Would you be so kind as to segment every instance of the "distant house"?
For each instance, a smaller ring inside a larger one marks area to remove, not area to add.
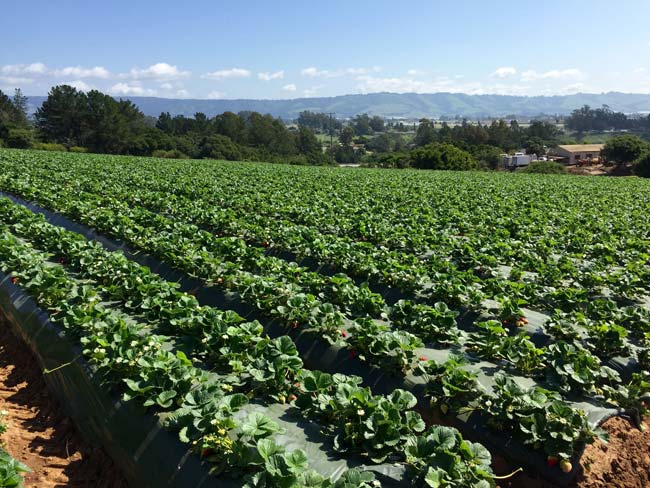
[[[553,159],[568,165],[571,164],[581,164],[581,162],[596,162],[600,160],[602,150],[605,144],[580,144],[576,145],[560,145],[550,150]]]

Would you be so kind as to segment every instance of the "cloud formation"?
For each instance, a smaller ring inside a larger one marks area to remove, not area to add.
[[[159,62],[142,69],[140,68],[133,68],[127,73],[123,73],[118,76],[121,78],[136,80],[144,80],[148,79],[157,80],[172,80],[190,77],[190,72],[181,70],[176,66],[163,62]]]
[[[580,70],[576,68],[570,68],[568,69],[555,69],[540,73],[534,70],[528,70],[523,72],[521,77],[522,81],[532,81],[550,79],[555,80],[579,78],[582,74]]]
[[[131,83],[131,84],[122,82],[112,85],[108,90],[110,94],[120,96],[120,95],[127,96],[133,95],[134,96],[154,96],[157,94],[157,90],[142,87],[138,82]]]
[[[207,73],[201,76],[202,78],[207,79],[220,81],[222,80],[242,78],[247,78],[251,76],[251,71],[247,69],[239,68],[232,68],[230,69],[218,70],[213,72]]]
[[[507,77],[516,75],[517,72],[516,68],[512,67],[501,67],[499,68],[498,68],[493,72],[492,76],[500,78],[505,78]]]
[[[283,90],[289,92],[293,92],[297,91],[297,87],[295,84],[291,83],[289,84],[287,84],[282,87]]]
[[[301,70],[301,75],[304,76],[313,78],[320,77],[331,78],[340,77],[346,75],[351,75],[356,76],[369,74],[369,73],[382,71],[380,67],[376,66],[370,68],[362,67],[353,67],[335,70],[336,71],[322,70],[312,66]]]
[[[259,79],[263,81],[280,80],[284,78],[284,70],[280,70],[272,73],[268,72],[262,72],[258,73],[258,79]]]

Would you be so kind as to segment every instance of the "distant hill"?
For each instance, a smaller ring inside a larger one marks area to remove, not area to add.
[[[564,115],[586,104],[596,108],[606,104],[613,110],[627,113],[650,112],[650,94],[631,94],[611,92],[600,94],[579,94],[556,96],[469,95],[460,93],[437,93],[427,94],[405,93],[401,94],[393,93],[356,94],[331,97],[289,99],[285,100],[226,99],[216,100],[190,99],[172,99],[152,97],[124,97],[133,101],[146,115],[157,116],[162,112],[190,116],[200,111],[211,117],[225,111],[253,111],[270,114],[288,120],[295,119],[301,111],[308,110],[316,112],[334,112],[337,118],[349,118],[361,113],[398,118],[409,118],[455,116],[474,118],[481,117],[499,117],[511,115],[526,117],[540,115]],[[46,97],[33,95],[29,100],[31,110],[35,111]]]

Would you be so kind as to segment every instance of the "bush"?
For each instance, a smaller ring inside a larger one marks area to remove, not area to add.
[[[38,142],[33,145],[33,149],[47,151],[67,151],[67,149],[64,145],[55,143],[48,143]]]
[[[643,140],[636,136],[630,135],[615,136],[606,143],[601,153],[608,161],[620,164],[629,163],[639,158],[647,145]]]
[[[211,135],[213,136],[206,137],[201,141],[198,154],[199,158],[205,158],[225,160],[236,161],[242,159],[242,151],[240,146],[234,142],[228,137],[221,135]]]
[[[634,161],[632,169],[634,174],[640,177],[646,178],[650,178],[650,151],[647,151]]]
[[[177,159],[189,159],[189,157],[184,153],[176,149],[170,150],[156,150],[152,152],[152,157],[162,158]]]
[[[449,170],[467,170],[478,169],[478,162],[467,152],[462,150],[451,144],[443,143],[433,143],[411,151],[411,158],[413,167],[424,169]]]
[[[27,129],[9,129],[7,139],[7,143],[8,147],[22,149],[28,149],[32,147],[33,143],[33,139],[32,132]]]
[[[564,165],[560,163],[553,161],[533,161],[522,171],[527,173],[546,174],[562,174],[566,173],[566,169]]]
[[[394,153],[380,154],[373,154],[367,157],[364,161],[364,165],[369,167],[392,168],[406,168],[410,166],[410,158],[408,154],[404,152],[392,152]]]
[[[88,152],[88,148],[77,146],[73,146],[69,148],[69,151],[75,153],[86,153]]]

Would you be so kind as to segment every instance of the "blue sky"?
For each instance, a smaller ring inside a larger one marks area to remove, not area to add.
[[[0,19],[0,90],[9,91],[20,86],[27,95],[45,95],[53,84],[68,83],[84,90],[95,88],[117,95],[147,95],[181,98],[289,98],[377,92],[451,92],[538,95],[614,91],[650,93],[650,0],[518,0],[451,0],[439,1],[331,0],[324,2],[277,0],[202,1],[128,0],[1,1],[3,15]]]

